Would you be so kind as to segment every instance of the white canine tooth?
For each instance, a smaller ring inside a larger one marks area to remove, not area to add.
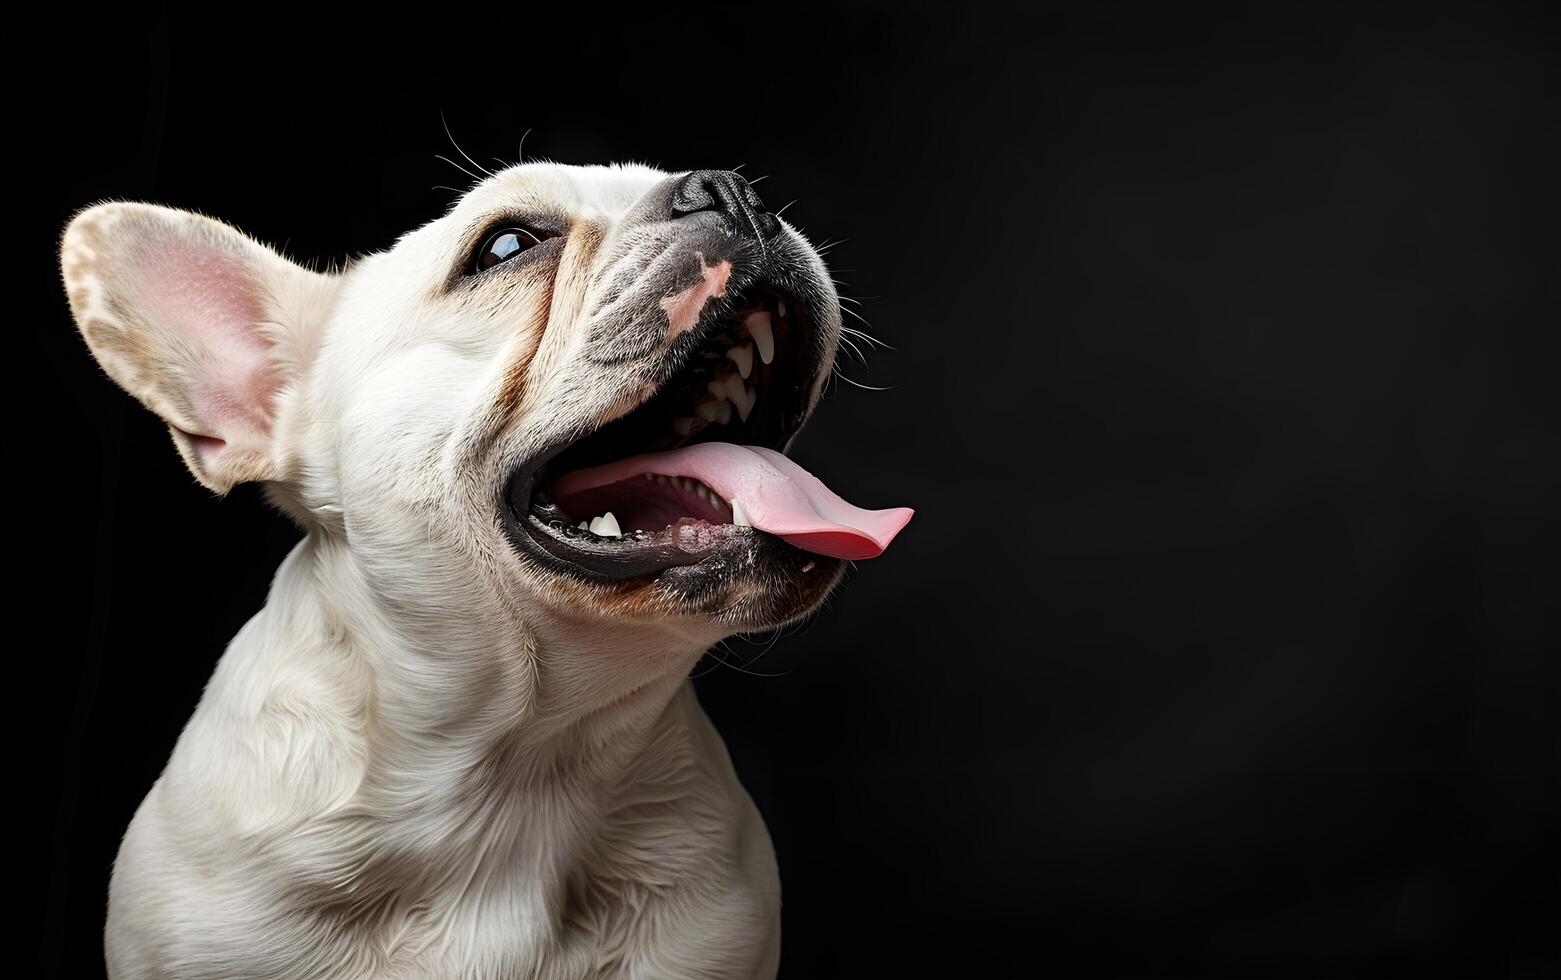
[[[725,374],[724,379],[724,388],[722,395],[740,408],[746,398],[745,391],[746,387],[742,379],[734,374]]]
[[[726,424],[730,422],[733,407],[730,401],[724,400],[718,403],[719,409],[719,417],[718,421],[722,424]]]
[[[746,421],[756,402],[756,392],[753,387],[744,385],[742,393],[738,397],[733,399],[736,405],[742,421]]]
[[[752,525],[742,509],[738,500],[734,498],[730,503],[732,514],[732,523],[737,526],[742,526],[747,527]]]
[[[718,398],[723,398],[735,406],[742,420],[746,421],[756,401],[756,393],[753,387],[749,386],[736,373],[724,372],[708,383],[709,392]]]
[[[727,404],[723,401],[710,400],[701,402],[695,406],[695,416],[708,422],[722,421],[722,406]],[[726,409],[729,416],[729,404]]]
[[[747,379],[751,374],[753,362],[753,351],[750,344],[745,343],[740,346],[729,349],[725,354],[736,366],[742,379]]]
[[[754,340],[761,360],[765,364],[770,364],[774,357],[774,344],[770,314],[764,311],[758,311],[748,316],[745,321],[745,327]]]
[[[590,526],[589,522],[583,520],[576,526],[580,529],[590,530]]]
[[[595,518],[590,522],[589,530],[598,535],[617,538],[622,536],[622,532],[616,519],[612,512],[608,512],[601,517]]]
[[[786,315],[786,306],[784,300],[777,298],[777,316],[783,319]]]
[[[682,436],[688,436],[691,432],[696,419],[691,417],[680,417],[672,419],[672,426],[677,433]]]

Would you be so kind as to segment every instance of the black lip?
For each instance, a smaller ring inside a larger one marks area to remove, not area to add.
[[[532,508],[540,486],[545,483],[552,463],[563,453],[601,431],[609,422],[588,433],[560,440],[518,465],[503,486],[501,509],[503,525],[512,545],[524,556],[548,568],[589,581],[611,583],[654,576],[669,569],[695,565],[713,556],[762,543],[767,554],[772,547],[800,555],[801,550],[755,528],[721,526],[716,546],[687,548],[666,532],[634,532],[619,539],[606,539],[573,528],[561,511],[558,519],[544,522]],[[791,346],[799,361],[788,377],[788,408],[777,414],[755,442],[780,450],[802,426],[809,412],[809,395],[821,368],[816,332],[819,322],[816,305],[805,290],[807,283],[754,275],[729,284],[729,300],[703,310],[696,329],[686,332],[669,357],[669,365],[655,391],[623,416],[639,410],[664,388],[705,344],[721,319],[742,308],[740,298],[764,291],[782,294],[797,323],[800,336]]]

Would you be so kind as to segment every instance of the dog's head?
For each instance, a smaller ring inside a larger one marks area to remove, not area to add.
[[[69,300],[82,334],[109,375],[166,421],[181,455],[199,481],[218,492],[254,480],[309,529],[346,544],[365,594],[429,633],[484,634],[518,618],[546,631],[652,626],[702,643],[734,631],[778,626],[812,610],[840,578],[845,560],[877,554],[910,515],[908,511],[862,511],[842,501],[781,454],[812,412],[834,358],[840,327],[839,300],[817,252],[735,173],[530,164],[507,169],[474,187],[444,216],[332,275],[305,270],[217,220],[149,205],[111,202],[82,211],[66,229],[60,258]]]

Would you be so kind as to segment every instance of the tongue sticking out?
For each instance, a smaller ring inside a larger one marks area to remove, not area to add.
[[[788,457],[766,448],[712,442],[641,456],[565,474],[552,486],[555,499],[647,474],[690,477],[701,482],[735,506],[752,526],[777,536],[803,550],[844,559],[865,559],[881,554],[914,513],[910,508],[866,510],[848,503]]]

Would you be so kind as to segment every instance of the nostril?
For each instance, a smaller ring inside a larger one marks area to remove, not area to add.
[[[738,231],[751,231],[759,239],[771,238],[779,229],[778,221],[764,209],[763,202],[752,186],[736,173],[728,171],[702,170],[689,173],[674,188],[670,204],[674,217],[710,211],[723,214],[732,219]]]
[[[713,210],[727,213],[740,212],[745,206],[758,210],[763,210],[762,202],[753,188],[737,174],[729,171],[701,170],[688,173],[674,189],[671,205],[674,212],[684,214]]]
[[[696,171],[686,176],[674,189],[670,207],[676,216],[710,210],[721,210],[720,199],[714,188],[714,174],[709,171]]]

